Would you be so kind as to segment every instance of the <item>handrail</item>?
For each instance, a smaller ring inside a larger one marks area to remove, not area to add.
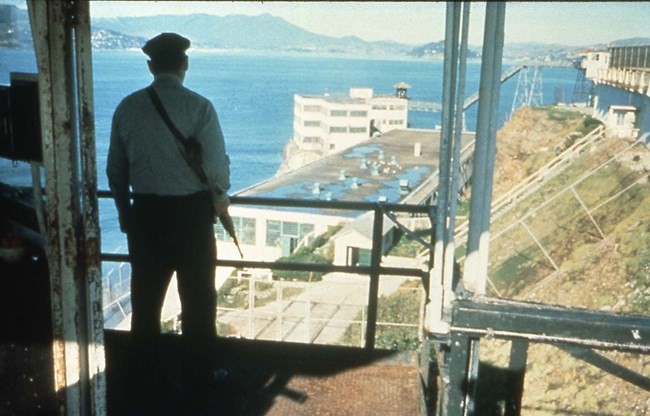
[[[377,202],[353,201],[347,201],[333,200],[329,201],[323,200],[313,200],[282,198],[242,196],[232,195],[230,198],[231,203],[235,205],[244,205],[267,206],[279,207],[339,209],[354,211],[369,211],[379,207],[385,210],[397,212],[421,213],[425,214],[429,212],[430,207],[426,205],[404,204]],[[112,198],[110,191],[106,190],[97,190],[98,198]]]
[[[379,279],[381,275],[396,275],[418,277],[423,281],[424,287],[427,287],[428,270],[412,268],[386,267],[381,265],[382,249],[382,237],[383,215],[389,212],[428,213],[432,207],[425,205],[412,205],[378,202],[350,201],[328,201],[239,196],[234,195],[230,198],[232,204],[277,207],[336,209],[355,211],[373,211],[374,215],[372,239],[371,266],[348,266],[328,264],[276,262],[233,260],[227,260],[215,259],[215,266],[266,269],[274,269],[298,271],[335,272],[343,272],[369,275],[370,279],[368,298],[368,313],[366,323],[366,340],[365,349],[370,351],[374,350],[379,290]],[[111,262],[129,262],[129,256],[125,254],[109,253],[103,253],[99,254],[102,261]],[[100,189],[97,193],[98,198],[111,198],[111,192]]]

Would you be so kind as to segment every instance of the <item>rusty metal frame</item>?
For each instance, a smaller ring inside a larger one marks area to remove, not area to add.
[[[106,414],[100,260],[99,255],[99,227],[96,188],[97,183],[95,156],[89,6],[87,1],[66,0],[51,2],[29,0],[28,4],[39,76],[40,114],[43,138],[43,159],[47,213],[45,223],[52,305],[53,332],[54,384],[59,415],[95,415],[102,416]]]
[[[526,367],[528,346],[530,342],[550,344],[602,370],[645,390],[650,390],[650,379],[598,354],[592,350],[612,350],[642,354],[650,354],[650,317],[619,314],[526,302],[510,301],[477,297],[473,299],[459,299],[454,302],[449,347],[450,352],[444,357],[448,369],[443,373],[447,376],[442,399],[441,414],[445,416],[455,416],[479,414],[480,409],[471,408],[477,393],[474,389],[477,384],[478,374],[472,374],[471,365],[479,359],[473,346],[482,338],[512,340],[509,369],[512,374],[507,399],[507,415],[520,415]]]

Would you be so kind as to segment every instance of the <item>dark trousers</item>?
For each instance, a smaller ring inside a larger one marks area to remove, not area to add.
[[[125,405],[133,415],[187,414],[176,409],[185,409],[187,404],[182,392],[186,389],[193,391],[199,386],[207,385],[212,370],[213,340],[216,336],[216,310],[215,267],[216,251],[211,200],[208,192],[182,196],[135,195],[132,210],[132,222],[129,226],[128,242],[132,268],[131,279],[131,296],[132,314],[131,325],[132,345],[128,367],[128,382],[125,386],[127,401]],[[166,292],[174,272],[176,273],[181,304],[182,338],[180,354],[161,349],[160,328],[161,312]]]
[[[175,270],[177,275],[178,288],[182,311],[181,315],[183,339],[207,340],[216,336],[216,293],[214,285],[216,250],[210,194],[204,192],[183,196],[134,195],[133,222],[128,236],[129,252],[132,264],[131,289],[132,318],[131,327],[132,335],[136,338],[156,338],[160,332],[161,311],[167,289]]]

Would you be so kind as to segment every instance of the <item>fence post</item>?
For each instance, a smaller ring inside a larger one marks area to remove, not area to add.
[[[448,381],[442,389],[443,396],[441,406],[444,416],[463,416],[467,414],[467,397],[469,392],[475,386],[469,386],[470,362],[471,357],[472,341],[466,334],[452,333],[451,338],[451,349],[449,355]]]
[[[379,285],[379,271],[383,249],[382,245],[383,237],[383,215],[382,210],[378,204],[374,210],[373,235],[373,240],[371,256],[371,265],[368,300],[368,310],[367,327],[365,345],[366,350],[370,351],[374,350],[377,316]]]
[[[513,340],[511,344],[511,349],[509,363],[509,383],[510,387],[508,390],[509,395],[506,399],[506,403],[505,416],[519,416],[521,412],[521,405],[524,387],[524,381],[526,369],[528,345],[528,341],[524,340]]]
[[[249,339],[255,339],[254,322],[254,292],[255,288],[254,285],[254,281],[252,277],[249,277],[249,317],[248,315],[249,323]]]

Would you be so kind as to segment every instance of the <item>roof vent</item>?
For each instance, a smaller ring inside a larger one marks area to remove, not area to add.
[[[341,169],[340,172],[338,179],[340,181],[344,181],[346,178],[346,171],[343,169]]]
[[[400,191],[400,195],[407,195],[410,190],[409,183],[408,179],[400,179],[399,182]]]
[[[332,199],[332,193],[331,191],[328,191],[324,192],[324,199],[327,201],[331,201]]]
[[[379,174],[379,170],[378,166],[374,165],[371,168],[371,175],[374,176],[378,176]]]
[[[383,150],[379,150],[378,155],[378,160],[383,161],[385,158],[384,152]]]
[[[364,158],[361,163],[360,165],[360,169],[364,170],[368,168],[368,162],[366,158]]]
[[[420,142],[416,142],[414,145],[414,150],[413,155],[416,157],[420,157],[422,153],[422,147]]]
[[[396,155],[392,155],[390,161],[390,165],[392,166],[396,166],[397,164],[397,157]]]
[[[357,177],[353,177],[350,185],[350,189],[357,189],[359,188],[358,179]]]
[[[312,188],[312,194],[317,196],[320,195],[321,190],[320,189],[320,184],[317,182],[315,182]]]
[[[385,202],[387,201],[387,197],[383,195],[379,195],[381,196],[378,196],[378,202]]]

